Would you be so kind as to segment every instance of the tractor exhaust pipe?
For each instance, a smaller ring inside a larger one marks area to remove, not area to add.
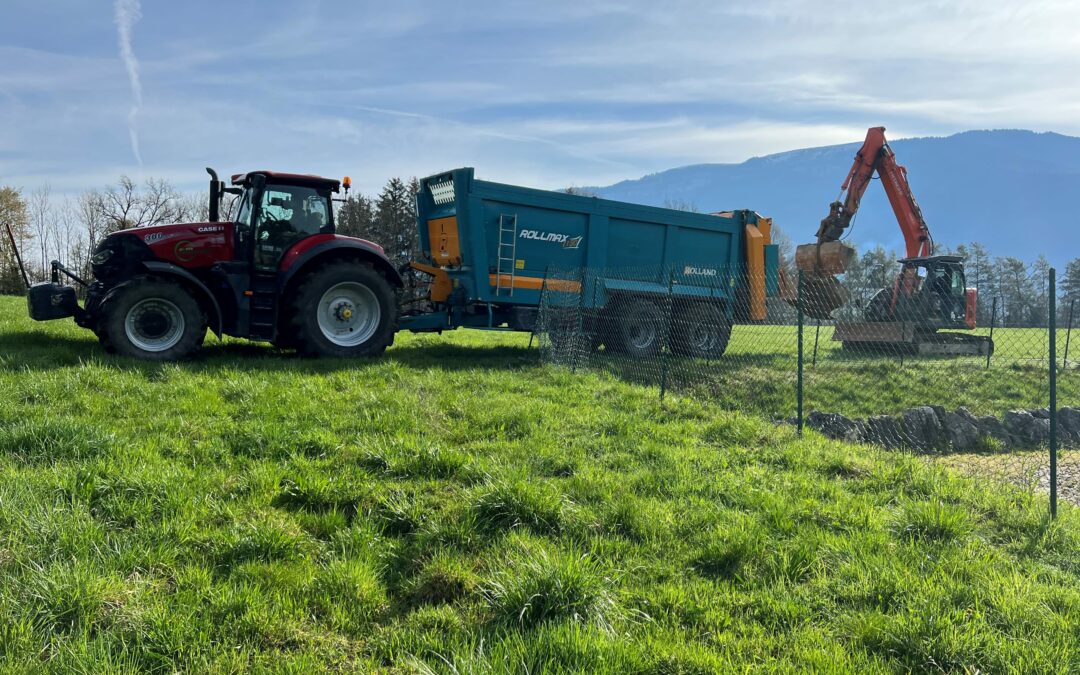
[[[206,166],[207,173],[211,176],[209,194],[208,221],[217,223],[220,219],[220,212],[221,202],[224,191],[224,182],[219,180],[218,176],[215,170]]]

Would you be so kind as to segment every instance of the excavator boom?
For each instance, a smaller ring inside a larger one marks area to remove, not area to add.
[[[840,240],[856,215],[863,196],[875,173],[879,176],[904,237],[907,258],[933,255],[933,244],[925,219],[908,183],[906,169],[897,163],[895,155],[886,141],[883,127],[874,127],[869,129],[863,144],[857,153],[851,168],[842,186],[842,199],[830,204],[830,214],[822,221],[817,234],[817,243],[822,244]]]

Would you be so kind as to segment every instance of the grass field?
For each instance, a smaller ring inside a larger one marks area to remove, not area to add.
[[[19,298],[0,298],[0,662],[6,670],[206,672],[279,671],[720,673],[725,672],[1076,672],[1080,667],[1080,517],[1068,507],[1050,523],[1044,498],[995,484],[977,483],[909,457],[834,443],[688,397],[658,402],[655,391],[603,373],[544,368],[525,336],[460,332],[440,337],[403,336],[384,358],[371,362],[307,361],[241,342],[210,343],[197,361],[155,366],[106,357],[89,334],[66,322],[32,324]]]
[[[1025,328],[996,329],[994,335],[996,350],[988,369],[985,357],[905,357],[844,351],[832,338],[832,327],[822,326],[814,359],[814,326],[808,326],[805,335],[805,408],[860,417],[897,413],[908,407],[926,405],[965,406],[977,415],[1001,415],[1010,409],[1045,407],[1048,403],[1047,331]],[[658,386],[663,376],[670,388],[694,393],[730,410],[755,411],[773,418],[794,415],[796,409],[795,386],[797,374],[797,332],[794,326],[736,325],[727,352],[720,359],[709,361],[680,358],[642,360],[610,355],[602,351],[588,357],[589,366],[628,381]],[[1058,369],[1059,405],[1080,405],[1080,364],[1075,360],[1080,344],[1072,343],[1068,368]],[[1063,361],[1066,332],[1059,329],[1057,364]]]

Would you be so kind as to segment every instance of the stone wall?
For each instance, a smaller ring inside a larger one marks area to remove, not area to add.
[[[1037,448],[1048,444],[1050,422],[1048,408],[1011,410],[1001,418],[993,416],[975,416],[962,406],[951,412],[940,406],[921,406],[907,409],[898,415],[878,415],[865,419],[848,417],[841,414],[811,411],[806,418],[806,426],[834,439],[876,444],[889,448],[909,448],[926,451],[951,451],[955,452]],[[1061,446],[1080,446],[1080,408],[1065,407],[1058,411],[1058,439]]]

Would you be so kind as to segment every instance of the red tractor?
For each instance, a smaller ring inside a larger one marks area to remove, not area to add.
[[[332,194],[341,190],[341,181],[316,176],[257,171],[234,175],[228,188],[210,168],[209,222],[128,229],[107,236],[92,254],[93,283],[88,284],[54,261],[51,282],[32,285],[27,296],[31,317],[39,321],[73,316],[78,324],[94,331],[106,350],[133,357],[163,361],[185,357],[201,346],[208,328],[219,337],[226,335],[270,342],[309,355],[346,357],[378,355],[392,343],[399,319],[394,289],[402,287],[402,279],[377,243],[335,234]],[[225,193],[237,195],[233,221],[220,221],[220,203]],[[60,284],[61,273],[86,286],[86,307],[79,307],[74,287]]]

